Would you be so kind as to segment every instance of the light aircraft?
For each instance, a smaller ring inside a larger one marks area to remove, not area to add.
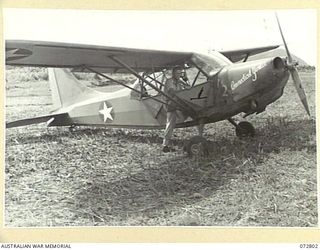
[[[6,41],[6,65],[29,66],[49,67],[49,77],[54,109],[52,113],[48,115],[15,121],[6,123],[6,128],[10,128],[32,124],[46,122],[48,126],[70,126],[70,130],[82,125],[145,129],[164,128],[166,124],[165,97],[175,103],[179,111],[177,127],[199,126],[203,128],[204,124],[227,120],[235,126],[237,136],[254,135],[255,131],[251,123],[244,121],[238,123],[232,117],[242,112],[246,115],[262,113],[267,106],[282,96],[284,88],[291,73],[296,89],[306,111],[310,115],[308,104],[296,67],[288,48],[278,20],[279,28],[287,54],[287,58],[277,57],[253,61],[247,61],[249,56],[277,48],[279,45],[221,52],[215,51],[209,54],[136,49],[115,47],[95,46],[49,42],[10,40]],[[101,92],[85,86],[77,80],[73,72],[92,72],[125,87],[113,92]],[[168,73],[175,65],[182,65],[190,79],[184,78],[186,84],[183,90],[177,92],[174,99],[163,92],[163,87]],[[207,150],[207,140],[200,135],[192,138],[186,143],[186,151],[190,154],[204,154]],[[118,73],[130,73],[137,78],[135,83],[124,83],[111,77]]]

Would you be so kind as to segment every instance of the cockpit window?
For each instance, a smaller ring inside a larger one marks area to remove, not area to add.
[[[202,54],[193,54],[191,58],[191,62],[195,64],[195,66],[202,70],[207,76],[209,76],[213,75],[223,67],[227,65],[233,64],[228,59],[219,53],[215,51],[213,51],[206,55]]]
[[[185,82],[184,89],[192,88],[197,85],[205,83],[208,81],[208,77],[212,76],[218,72],[222,68],[233,63],[228,59],[218,52],[213,51],[208,54],[202,54],[194,53],[188,61],[183,65],[185,74],[181,81]],[[172,77],[171,73],[173,68],[168,69],[163,69],[162,71],[154,72],[146,72],[139,74],[144,78],[153,86],[158,89],[162,90],[166,80]],[[149,86],[139,79],[138,78],[133,86],[138,92],[132,90],[131,98],[136,99],[143,99],[144,97],[155,96],[159,94],[159,92],[153,88]]]

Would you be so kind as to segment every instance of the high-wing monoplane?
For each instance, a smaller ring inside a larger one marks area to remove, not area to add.
[[[6,41],[6,65],[23,66],[48,67],[54,111],[48,115],[10,122],[5,125],[9,128],[44,122],[49,126],[68,126],[72,129],[76,126],[86,125],[128,128],[163,128],[166,123],[165,98],[175,103],[180,114],[177,123],[177,127],[198,126],[223,120],[227,120],[235,126],[237,136],[254,135],[254,128],[249,122],[243,121],[238,123],[232,117],[242,112],[246,115],[262,113],[267,106],[282,96],[284,88],[291,73],[296,89],[306,111],[310,114],[305,94],[294,62],[287,46],[278,21],[280,31],[287,54],[287,58],[276,57],[247,62],[249,56],[277,48],[279,45],[220,52],[216,51],[206,54],[191,52],[181,52],[137,49],[49,42],[10,40]],[[125,87],[117,91],[105,93],[85,86],[74,76],[73,72],[91,72]],[[166,94],[163,90],[168,73],[176,64],[184,67],[188,80],[184,79],[186,84],[182,90],[176,93],[175,98]],[[201,134],[189,140],[186,148],[189,153],[194,154],[202,152],[206,145],[206,141]],[[111,77],[118,73],[129,73],[135,76],[137,80],[133,83],[124,83]]]

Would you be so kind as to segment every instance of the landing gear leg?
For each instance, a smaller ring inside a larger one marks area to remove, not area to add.
[[[203,136],[204,126],[205,125],[203,121],[200,121],[199,125],[197,126],[198,132],[198,134],[201,138]]]
[[[237,137],[242,138],[248,137],[252,137],[255,136],[255,129],[253,125],[249,122],[245,121],[237,123],[236,123],[234,119],[230,118],[228,120],[231,124],[235,126],[236,129],[235,130]]]

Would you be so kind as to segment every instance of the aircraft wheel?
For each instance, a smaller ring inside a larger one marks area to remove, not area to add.
[[[237,137],[241,138],[248,137],[253,137],[255,134],[255,129],[251,123],[246,121],[242,121],[244,122],[240,122],[236,127],[236,133]]]
[[[207,156],[209,153],[209,146],[208,141],[204,138],[200,136],[195,136],[186,142],[184,149],[188,154],[190,156]]]

